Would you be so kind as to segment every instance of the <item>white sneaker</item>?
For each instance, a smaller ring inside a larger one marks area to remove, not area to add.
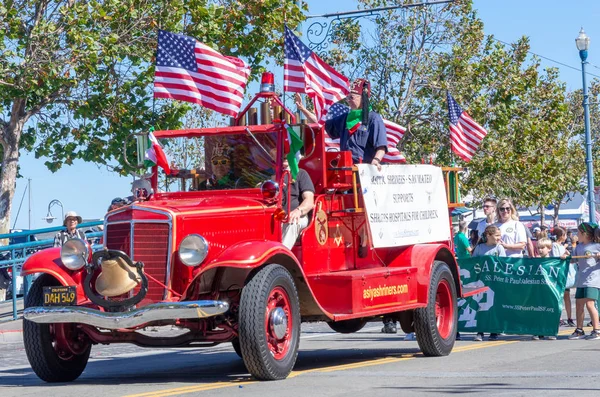
[[[414,332],[413,332],[405,335],[404,340],[408,341],[412,341],[416,340],[416,337]]]

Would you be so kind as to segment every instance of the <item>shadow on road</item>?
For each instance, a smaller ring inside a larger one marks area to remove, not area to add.
[[[81,377],[71,384],[76,385],[155,384],[166,383],[203,383],[245,381],[253,379],[247,372],[242,360],[225,344],[219,350],[179,349],[175,351],[171,350],[156,354],[131,356],[127,357],[119,356],[114,357],[97,355],[92,348],[92,357]],[[413,347],[401,348],[392,348],[383,342],[381,349],[360,349],[361,342],[357,341],[356,348],[335,349],[333,344],[327,344],[331,347],[326,349],[301,350],[293,371],[316,371],[346,364],[356,364],[379,359],[413,356],[419,352],[418,348]],[[48,384],[40,380],[28,366],[19,368],[0,370],[0,386],[64,386],[65,384]]]

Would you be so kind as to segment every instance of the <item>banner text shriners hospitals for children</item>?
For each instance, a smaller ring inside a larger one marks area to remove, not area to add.
[[[369,214],[369,219],[371,223],[399,222],[419,220],[436,219],[438,218],[437,210],[424,210],[420,211],[403,212],[391,213],[373,213]]]
[[[358,164],[362,192],[365,206],[366,218],[369,224],[369,232],[375,248],[403,246],[422,243],[446,241],[450,239],[449,214],[443,175],[441,168],[430,165],[383,165],[381,170],[367,164]]]

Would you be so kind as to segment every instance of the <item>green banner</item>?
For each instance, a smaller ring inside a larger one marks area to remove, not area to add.
[[[461,279],[464,287],[489,287],[487,291],[465,299],[460,299],[458,303],[459,308],[458,327],[460,332],[485,332],[534,335],[557,335],[563,303],[563,297],[568,271],[568,261],[557,258],[517,258],[485,256],[459,260]]]

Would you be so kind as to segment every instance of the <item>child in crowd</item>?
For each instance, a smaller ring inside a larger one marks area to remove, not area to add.
[[[501,244],[501,231],[496,225],[491,225],[486,227],[482,236],[481,243],[476,246],[472,257],[485,256],[493,256],[504,257],[506,256],[506,252],[504,248]],[[478,332],[473,341],[482,341],[484,336],[483,332]],[[499,334],[495,333],[491,333],[488,340],[497,340]]]
[[[600,327],[598,315],[598,311],[595,305],[600,296],[600,264],[597,262],[600,257],[600,231],[597,224],[584,222],[578,226],[578,232],[580,244],[576,246],[572,256],[580,256],[583,258],[575,258],[571,261],[577,262],[578,266],[578,271],[576,279],[576,317],[577,327],[569,339],[580,339],[595,340],[600,339]],[[587,308],[590,314],[593,331],[586,337],[583,330],[584,316],[584,308]],[[561,257],[566,258],[566,253]]]
[[[553,231],[556,238],[556,240],[552,245],[551,257],[562,257],[567,250],[567,233],[565,229],[559,226],[555,226]],[[560,325],[565,326],[575,327],[575,324],[572,318],[572,310],[571,303],[570,288],[565,289],[563,297],[565,310],[567,315],[567,321],[561,320]],[[566,255],[569,255],[568,251]]]
[[[506,253],[504,248],[501,244],[501,232],[499,228],[495,225],[491,225],[486,227],[483,234],[482,239],[482,243],[478,244],[475,248],[473,253],[473,257],[482,256],[496,256],[505,257]]]
[[[551,252],[553,248],[553,242],[547,237],[542,237],[537,240],[537,250],[540,258],[549,258]],[[533,339],[535,340],[544,339],[543,335],[538,336],[534,334]],[[555,340],[557,339],[556,335],[551,335],[546,338],[550,340]]]

